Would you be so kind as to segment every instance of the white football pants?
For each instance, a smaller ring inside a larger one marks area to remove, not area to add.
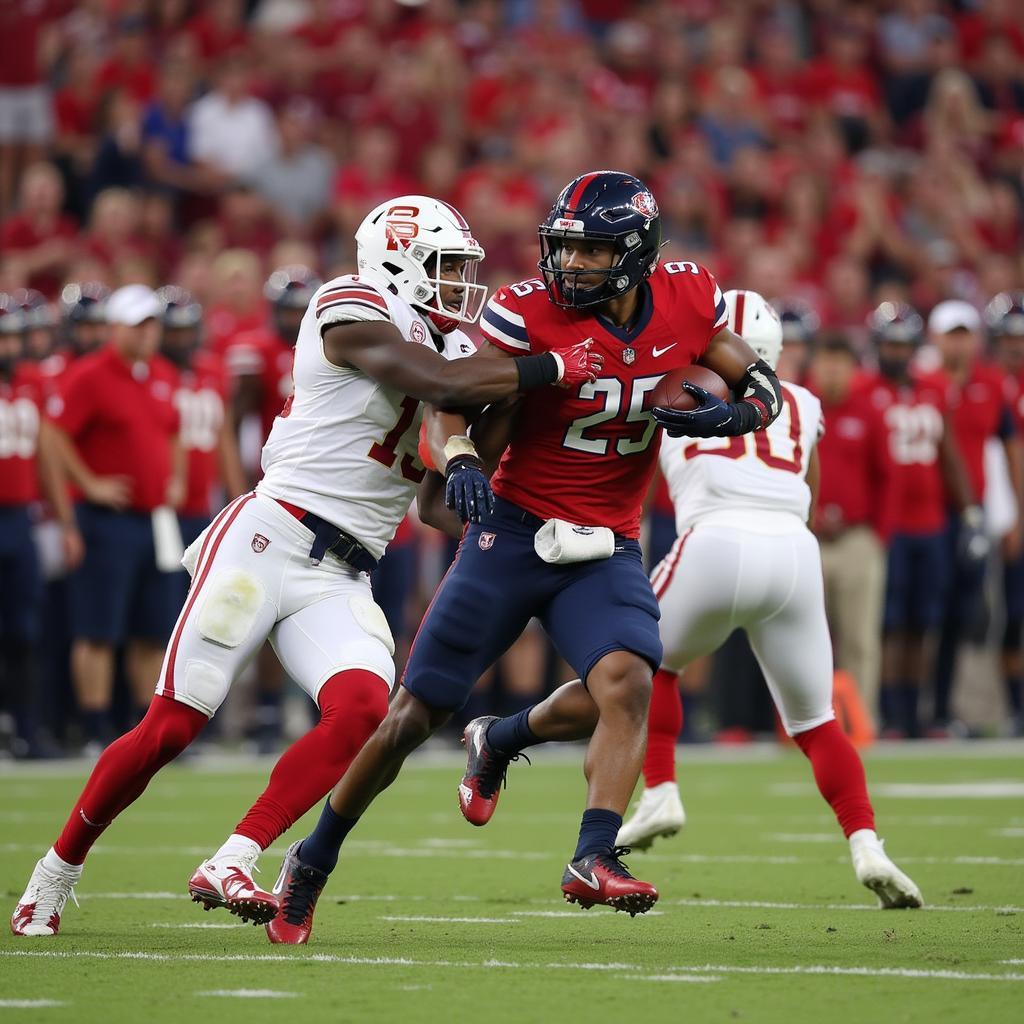
[[[804,732],[834,718],[832,703],[832,648],[825,612],[820,554],[816,539],[805,527],[782,533],[765,533],[720,526],[698,525],[682,535],[651,576],[661,609],[660,632],[664,647],[663,665],[676,673],[696,658],[713,653],[736,628],[745,629],[788,735]]]
[[[384,614],[372,598],[369,577],[329,553],[319,565],[311,565],[308,555],[314,534],[270,497],[251,492],[228,505],[188,550],[183,561],[192,575],[192,584],[168,646],[156,692],[174,698],[212,717],[224,700],[232,684],[269,636],[284,670],[315,702],[324,683],[335,674],[352,668],[374,672],[390,690],[394,680],[394,644]]]

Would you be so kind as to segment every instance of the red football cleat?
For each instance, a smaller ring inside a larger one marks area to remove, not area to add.
[[[314,910],[319,896],[329,878],[328,874],[301,862],[296,854],[301,843],[295,842],[287,851],[274,891],[279,903],[278,914],[265,926],[270,943],[281,944],[304,944],[308,941],[312,928]]]
[[[496,716],[485,716],[473,720],[466,726],[462,740],[467,752],[467,768],[459,786],[459,806],[464,817],[473,825],[481,826],[489,822],[494,813],[502,785],[505,781],[508,765],[522,757],[529,762],[525,754],[505,754],[495,750],[487,741],[486,734],[490,724],[498,720]]]
[[[649,911],[657,901],[659,895],[655,887],[649,883],[634,878],[619,858],[629,852],[628,848],[617,847],[610,853],[591,854],[569,863],[563,876],[561,887],[566,901],[579,904],[584,910],[598,904],[612,906],[615,910],[628,912],[632,916]]]

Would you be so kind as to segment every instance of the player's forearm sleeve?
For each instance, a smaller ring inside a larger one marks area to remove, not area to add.
[[[742,401],[738,403],[744,433],[754,430],[765,429],[780,413],[782,406],[782,394],[780,381],[773,368],[765,361],[760,359],[748,367],[736,390],[742,395]]]
[[[519,374],[519,391],[527,391],[543,386],[556,383],[559,376],[559,366],[555,357],[550,351],[537,355],[516,357],[514,361]]]

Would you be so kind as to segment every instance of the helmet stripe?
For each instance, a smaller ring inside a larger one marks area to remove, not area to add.
[[[743,330],[745,307],[745,301],[746,291],[742,290],[738,290],[736,294],[735,319],[735,333],[742,338],[743,334]]]
[[[575,212],[587,188],[591,182],[599,176],[600,172],[591,172],[582,176],[573,190],[564,209]]]
[[[469,227],[468,223],[460,212],[452,205],[442,200],[439,200],[440,204],[447,208],[454,216],[459,227],[463,230],[469,232]]]

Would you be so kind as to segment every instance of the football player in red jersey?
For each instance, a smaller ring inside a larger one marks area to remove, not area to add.
[[[1002,654],[1002,668],[1009,712],[1011,716],[1010,731],[1017,736],[1024,735],[1024,594],[1024,552],[1020,551],[1018,537],[1017,544],[1004,542],[1004,579],[1005,623]],[[985,308],[984,318],[993,343],[995,357],[1005,374],[1006,397],[1013,411],[1018,433],[1024,433],[1024,291],[997,294]],[[1018,518],[1018,532],[1022,526]]]
[[[962,532],[966,547],[977,547],[982,521],[949,419],[948,383],[942,376],[921,374],[912,367],[914,354],[924,335],[921,315],[904,303],[884,302],[869,318],[877,348],[879,374],[866,383],[866,400],[882,412],[888,432],[893,478],[896,494],[887,569],[881,698],[883,730],[893,736],[919,736],[918,697],[931,672],[930,640],[941,623],[950,579],[945,539],[947,498],[962,515]]]
[[[305,942],[316,899],[336,861],[341,843],[375,796],[396,778],[406,757],[464,704],[475,682],[536,616],[579,676],[577,717],[534,723],[526,710],[489,730],[494,718],[475,719],[465,730],[470,765],[459,792],[463,814],[477,825],[489,820],[508,762],[533,743],[593,735],[585,765],[589,788],[578,844],[561,880],[565,897],[587,906],[603,903],[634,914],[650,910],[659,895],[651,884],[635,879],[623,865],[614,842],[643,760],[652,674],[661,661],[657,603],[642,564],[638,535],[641,506],[657,461],[657,425],[697,436],[731,435],[764,428],[778,413],[782,396],[775,372],[726,327],[726,304],[712,275],[693,262],[659,263],[662,224],[655,199],[642,181],[621,171],[583,173],[563,189],[540,231],[542,277],[502,288],[492,297],[481,321],[485,343],[476,359],[527,356],[588,340],[605,364],[597,379],[568,391],[545,390],[518,403],[510,442],[494,478],[495,509],[467,528],[453,566],[439,588],[416,637],[405,674],[388,715],[333,792],[312,835],[289,850],[281,876],[282,912],[267,928],[273,942]],[[695,387],[696,410],[647,409],[649,396],[667,371],[700,360],[722,375],[742,398],[728,404]],[[463,458],[458,443],[432,453],[440,470]]]
[[[949,382],[951,422],[973,492],[979,499],[986,493],[985,451],[990,439],[1002,442],[1018,508],[1022,507],[1021,452],[1016,423],[1007,397],[1004,371],[982,360],[982,318],[974,306],[961,300],[946,300],[935,306],[928,318],[928,334],[942,358],[942,369]],[[973,549],[964,543],[959,516],[954,508],[949,514],[946,534],[948,559],[951,566],[951,584],[940,633],[934,668],[934,698],[929,735],[938,739],[950,735],[951,703],[958,649],[964,637],[977,632],[984,619],[984,597],[988,544],[976,540]],[[1019,523],[1007,533],[1006,553],[1012,557],[1019,551]]]
[[[246,490],[235,434],[227,412],[228,382],[222,360],[213,352],[202,347],[203,309],[189,292],[177,286],[167,286],[156,293],[165,306],[162,318],[161,354],[179,369],[179,379],[174,398],[181,422],[181,437],[188,461],[186,493],[178,513],[183,542],[187,548],[210,523],[218,497],[231,501]],[[187,574],[182,573],[184,590],[188,585]]]
[[[53,444],[52,430],[44,416],[44,390],[36,363],[26,357],[26,335],[32,325],[21,296],[0,294],[0,579],[4,580],[0,593],[0,710],[10,710],[14,721],[12,750],[15,755],[39,755],[34,709],[39,699],[38,663],[39,645],[42,638],[43,582],[32,532],[32,506],[44,495],[50,503],[61,529],[64,559],[73,566],[82,559],[82,543]]]

